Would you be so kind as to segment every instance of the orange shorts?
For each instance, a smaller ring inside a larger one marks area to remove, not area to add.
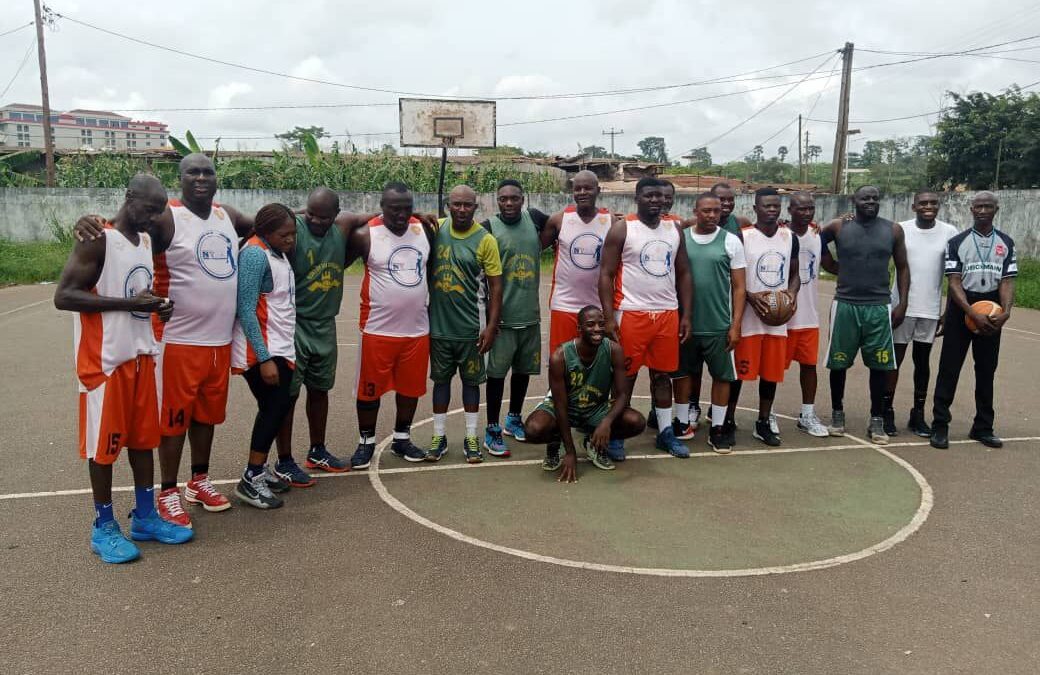
[[[679,365],[679,338],[678,333],[679,315],[678,310],[651,311],[615,310],[615,319],[618,325],[620,342],[625,357],[626,375],[633,378],[643,365],[652,370],[670,373],[676,371]]]
[[[430,358],[430,335],[418,337],[394,337],[362,333],[358,351],[356,369],[356,396],[358,400],[371,401],[378,400],[385,392],[394,391],[409,398],[418,398],[426,394],[427,371]]]
[[[788,329],[787,344],[787,359],[786,364],[789,368],[792,362],[797,362],[802,365],[811,366],[816,366],[818,361],[819,339],[819,328],[805,328],[801,329]]]
[[[162,343],[158,366],[159,373],[158,384],[159,392],[160,430],[161,436],[179,436],[186,432],[192,421],[203,424],[214,425],[223,423],[225,419],[231,367],[231,345],[215,346],[203,346]]]
[[[760,335],[742,336],[734,352],[734,358],[736,362],[738,379],[744,381],[751,381],[760,378],[772,382],[782,382],[787,364],[787,338],[783,336],[758,334]]]
[[[79,400],[79,450],[81,458],[93,460],[98,464],[110,465],[115,462],[122,448],[152,451],[160,441],[156,381],[156,366],[153,356],[142,355],[117,367],[103,383],[88,392],[81,392]]]
[[[555,310],[551,310],[550,317],[549,350],[550,357],[560,345],[578,336],[578,327],[577,312],[573,313],[565,311]]]

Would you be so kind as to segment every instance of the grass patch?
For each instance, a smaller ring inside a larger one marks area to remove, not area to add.
[[[1016,281],[1015,306],[1040,309],[1040,260],[1023,258],[1019,260],[1019,272]]]
[[[57,281],[72,247],[72,241],[18,242],[0,240],[0,286],[15,284],[30,284],[48,281]]]

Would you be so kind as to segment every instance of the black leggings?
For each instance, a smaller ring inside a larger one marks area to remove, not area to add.
[[[260,374],[260,364],[255,365],[244,372],[244,377],[258,404],[258,411],[254,421],[250,444],[250,451],[268,453],[291,407],[290,388],[293,372],[285,358],[273,357],[272,361],[277,365],[279,376],[279,384],[273,386],[265,383]]]

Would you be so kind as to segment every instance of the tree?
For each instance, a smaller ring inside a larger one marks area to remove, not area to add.
[[[822,147],[818,145],[809,145],[806,151],[807,157],[809,162],[819,158],[822,154]]]
[[[581,153],[591,158],[607,157],[609,153],[606,148],[596,145],[582,147]]]
[[[285,145],[296,150],[304,150],[304,137],[309,136],[316,140],[329,136],[323,127],[313,126],[304,128],[304,127],[295,126],[292,130],[279,134],[275,134],[275,138],[282,140]]]
[[[477,156],[486,157],[522,156],[526,154],[522,148],[515,146],[498,146],[493,148],[482,148],[477,150]]]
[[[712,164],[712,156],[706,147],[694,148],[686,157],[690,160],[690,166],[695,168],[704,169],[710,168]]]
[[[781,163],[785,162],[786,157],[789,153],[787,146],[781,145],[777,150],[777,154]]]
[[[755,145],[751,153],[744,157],[745,162],[754,163],[760,162],[765,159],[764,154],[764,149],[762,145]]]
[[[664,164],[668,164],[668,158],[665,145],[665,140],[661,137],[651,136],[643,139],[636,144],[640,150],[640,159],[650,162],[655,162]]]

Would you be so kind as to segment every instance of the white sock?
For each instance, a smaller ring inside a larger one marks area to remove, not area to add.
[[[801,406],[801,417],[806,418],[814,414],[814,404],[804,404],[804,402]]]
[[[659,426],[659,430],[670,428],[672,421],[672,407],[665,408],[655,407],[655,412]]]
[[[727,410],[727,406],[721,406],[713,404],[711,406],[711,427],[717,427],[722,426],[724,422]]]
[[[375,442],[374,434],[368,435],[370,434],[362,433],[359,438],[359,442],[362,444],[371,444]]]
[[[476,432],[479,421],[479,412],[465,412],[464,415],[465,419],[466,431],[466,436],[476,436]]]
[[[673,403],[673,409],[675,412],[675,417],[684,425],[690,424],[690,403]]]
[[[434,413],[433,417],[434,419],[433,425],[434,429],[434,436],[444,436],[445,434],[447,413]]]
[[[403,440],[410,439],[410,431],[393,431],[393,438],[396,440]]]

